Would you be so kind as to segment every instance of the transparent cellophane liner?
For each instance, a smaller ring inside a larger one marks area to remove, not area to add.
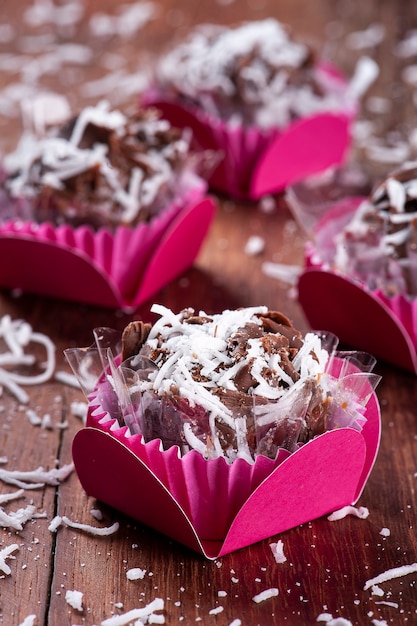
[[[366,76],[357,82],[361,85],[353,87],[353,80],[349,83],[343,75],[332,65],[323,61],[314,69],[326,95],[335,97],[334,107],[324,106],[308,113],[303,117],[296,119],[284,126],[279,126],[271,114],[269,123],[262,126],[242,121],[237,111],[235,116],[224,118],[213,97],[204,108],[176,97],[159,84],[157,74],[152,84],[141,96],[140,101],[145,106],[173,104],[183,109],[186,115],[191,114],[195,120],[189,124],[194,127],[194,139],[197,148],[204,150],[210,149],[218,153],[220,163],[208,178],[210,185],[221,192],[229,194],[232,198],[240,200],[257,199],[251,188],[251,183],[258,164],[271,146],[291,129],[294,122],[313,120],[327,114],[338,116],[352,122],[357,113],[359,100],[369,81]],[[291,180],[301,180],[315,171],[313,164],[310,169],[304,162],[297,174],[291,173]],[[276,100],[277,118],[279,120],[280,102]],[[178,124],[175,113],[171,121],[173,125]],[[165,115],[170,116],[169,109],[163,109]],[[319,146],[322,138],[317,135],[316,140]],[[276,192],[282,191],[282,185],[278,184]],[[348,147],[343,145],[343,155]],[[343,137],[344,145],[347,138]]]
[[[209,417],[198,407],[174,404],[169,397],[162,398],[152,391],[141,393],[138,383],[154,373],[156,365],[145,357],[134,357],[120,364],[120,332],[106,328],[94,330],[95,344],[88,348],[69,349],[64,352],[89,402],[88,426],[107,432],[132,451],[164,485],[189,517],[199,537],[211,540],[223,540],[232,521],[249,496],[281,462],[296,451],[300,445],[297,441],[311,397],[305,390],[305,385],[296,385],[277,401],[261,402],[254,394],[251,412],[243,419],[241,433],[245,436],[245,419],[254,423],[256,449],[239,454],[236,450],[228,450],[226,455],[207,453],[207,435],[210,431]],[[326,420],[326,430],[347,427],[360,431],[366,419],[366,405],[381,377],[372,372],[376,360],[367,353],[337,351],[338,340],[332,333],[319,333],[330,356],[325,371],[319,379],[324,395],[330,397]],[[163,432],[165,425],[173,423],[187,429],[196,449],[190,449],[185,440],[183,448],[151,437],[154,430]],[[280,443],[272,450],[268,448],[269,457],[262,454],[266,432],[269,439],[276,435]]]
[[[347,167],[330,171],[324,174],[299,183],[287,189],[286,199],[296,221],[309,238],[306,244],[304,264],[306,269],[312,268],[334,273],[351,281],[381,303],[384,308],[388,309],[407,333],[417,351],[417,297],[409,293],[409,287],[405,282],[400,260],[390,259],[390,277],[387,281],[385,257],[376,254],[364,255],[359,241],[357,254],[353,249],[349,257],[352,262],[352,267],[338,268],[335,263],[336,253],[336,239],[349,223],[361,204],[366,201],[371,190],[370,182],[356,169]],[[407,252],[410,280],[417,294],[417,253],[410,247]],[[364,257],[364,261],[360,265],[362,274],[358,274],[356,258]]]

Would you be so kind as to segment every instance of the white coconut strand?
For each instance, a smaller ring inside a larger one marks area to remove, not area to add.
[[[408,227],[393,233],[391,233],[384,236],[384,243],[387,245],[391,245],[395,246],[404,244],[408,240],[410,232]]]
[[[32,327],[26,322],[22,320],[12,320],[10,315],[6,314],[0,319],[0,335],[4,340],[11,353],[18,356],[23,356],[24,352],[23,347],[29,343],[32,335]]]
[[[126,122],[126,117],[119,111],[110,111],[109,102],[103,101],[95,107],[86,107],[77,118],[69,142],[73,145],[77,146],[80,142],[84,134],[86,126],[90,123],[100,126],[115,130],[122,127]]]
[[[405,224],[411,222],[417,218],[417,212],[411,212],[407,213],[403,212],[404,213],[394,213],[389,215],[389,221],[393,224],[397,225],[401,224]]]
[[[154,305],[151,310],[161,316],[153,327],[145,343],[156,351],[155,362],[159,369],[148,381],[138,383],[141,390],[153,389],[160,397],[171,394],[173,390],[193,407],[198,405],[207,413],[212,447],[204,453],[212,458],[224,455],[228,461],[237,456],[248,459],[252,458],[247,441],[246,419],[235,415],[212,390],[216,389],[236,391],[235,378],[242,367],[247,367],[255,383],[248,393],[260,397],[276,401],[273,410],[276,419],[281,414],[287,415],[293,403],[299,404],[298,417],[305,412],[304,399],[309,395],[302,391],[307,377],[314,378],[324,372],[329,356],[326,350],[322,348],[320,336],[307,332],[302,346],[293,362],[294,369],[300,374],[300,379],[295,385],[292,377],[283,369],[280,354],[266,352],[261,338],[249,338],[246,354],[239,356],[236,363],[230,355],[234,352],[233,341],[234,334],[248,324],[262,324],[260,316],[268,311],[266,307],[255,307],[233,311],[225,311],[221,314],[209,316],[200,311],[201,323],[188,323],[187,318],[194,315],[193,309],[188,309],[177,315],[162,305]],[[219,425],[221,421],[234,430],[237,450],[223,450],[219,437]],[[187,444],[201,452],[206,443],[193,435],[191,423],[184,434]],[[263,420],[269,422],[272,411],[262,412]]]
[[[403,212],[405,208],[406,198],[406,191],[404,187],[401,182],[391,177],[386,180],[386,188],[388,197],[391,205],[399,212]]]

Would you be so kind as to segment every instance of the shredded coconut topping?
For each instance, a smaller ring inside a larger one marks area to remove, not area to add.
[[[12,320],[8,314],[0,319],[0,340],[4,346],[0,354],[0,396],[3,386],[17,398],[19,402],[26,404],[29,400],[27,393],[22,389],[20,385],[38,385],[51,379],[55,369],[55,347],[50,338],[41,333],[33,331],[32,326],[23,320]],[[46,350],[46,362],[41,365],[42,369],[41,373],[29,375],[18,373],[18,367],[25,368],[37,365],[35,357],[26,351],[31,344],[40,344]]]
[[[50,221],[56,224],[67,222],[75,225],[87,224],[95,228],[120,224],[131,225],[146,221],[164,209],[177,197],[183,195],[195,180],[190,163],[189,145],[185,134],[171,127],[168,121],[161,118],[156,110],[148,109],[128,116],[117,110],[111,110],[107,102],[101,102],[95,106],[83,109],[76,118],[63,125],[50,127],[44,136],[38,137],[30,133],[24,134],[15,152],[5,156],[4,163],[6,175],[2,184],[4,199],[3,219],[32,219],[38,222]],[[12,208],[6,210],[8,203]]]
[[[401,293],[416,296],[417,290],[417,162],[412,162],[391,173],[358,208],[348,223],[334,239],[334,259],[329,259],[339,270],[363,282],[371,289],[380,289],[389,296]],[[318,248],[322,249],[321,242]]]
[[[129,413],[127,423],[132,432],[143,432],[146,440],[161,436],[164,446],[179,445],[183,452],[193,448],[208,458],[223,456],[231,463],[238,456],[250,462],[260,453],[274,458],[280,446],[292,450],[300,442],[318,432],[313,424],[319,414],[324,428],[327,394],[319,385],[319,379],[325,371],[329,356],[318,335],[308,332],[304,338],[281,313],[268,311],[264,306],[229,310],[210,316],[203,312],[196,314],[193,309],[185,309],[178,314],[160,305],[154,305],[151,311],[161,316],[151,328],[135,321],[124,330],[122,359],[128,370],[135,371],[136,361],[144,358],[151,366],[146,376],[127,375],[129,396],[125,396],[126,381],[113,366],[109,381]],[[143,394],[144,406],[143,424],[133,423],[132,416],[135,412],[131,402],[138,390]],[[165,411],[165,416],[155,416],[162,405],[172,403],[172,409]],[[158,432],[157,423],[162,423],[162,431]]]
[[[284,126],[292,119],[310,114],[318,110],[339,108],[343,105],[341,95],[332,83],[332,89],[316,67],[311,49],[306,45],[293,40],[287,28],[276,20],[268,19],[244,23],[234,29],[211,24],[201,25],[192,32],[187,40],[175,48],[160,61],[157,74],[158,87],[173,97],[179,96],[191,104],[196,104],[207,112],[225,119],[242,119],[245,123],[263,126]],[[345,107],[347,97],[345,92]]]
[[[281,450],[292,452],[314,437],[334,428],[351,427],[360,430],[366,421],[365,407],[381,377],[371,372],[376,359],[359,359],[353,368],[347,363],[339,378],[332,375],[334,359],[344,359],[344,353],[337,353],[337,338],[330,333],[307,333],[304,337],[282,313],[261,306],[230,310],[211,315],[188,308],[177,314],[162,305],[154,305],[151,310],[160,316],[153,325],[140,321],[130,322],[124,330],[121,339],[122,350],[116,362],[114,356],[120,349],[120,336],[111,329],[98,329],[95,333],[96,345],[89,349],[78,348],[74,372],[81,382],[88,373],[95,374],[95,383],[84,391],[91,400],[96,393],[98,402],[104,410],[98,418],[99,425],[107,423],[113,431],[126,426],[126,436],[141,434],[145,442],[160,439],[163,450],[176,445],[181,456],[191,450],[197,451],[207,459],[222,457],[229,463],[239,458],[253,464],[258,454],[275,459]],[[344,380],[348,373],[357,377],[358,385],[345,384]]]
[[[11,569],[6,562],[6,558],[16,558],[12,556],[15,551],[19,550],[18,544],[12,544],[0,550],[0,570],[6,575],[11,575]]]

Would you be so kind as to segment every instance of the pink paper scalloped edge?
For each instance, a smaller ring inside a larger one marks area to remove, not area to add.
[[[24,257],[25,243],[30,244],[27,249],[32,251],[33,245],[43,246],[42,253],[45,258],[41,264],[42,268],[47,266],[48,250],[57,249],[68,255],[74,255],[74,272],[81,272],[86,262],[90,267],[92,272],[96,272],[100,278],[100,289],[97,282],[97,293],[85,293],[82,288],[83,274],[71,277],[71,282],[79,284],[80,290],[73,284],[67,287],[70,299],[77,299],[78,291],[81,300],[103,305],[127,307],[138,306],[138,292],[140,297],[141,284],[145,271],[162,244],[165,235],[172,232],[172,228],[182,228],[183,218],[193,207],[203,203],[207,186],[204,181],[200,181],[150,222],[133,228],[118,226],[113,234],[108,228],[101,228],[96,231],[85,225],[74,228],[66,224],[55,227],[49,222],[38,224],[32,221],[11,220],[0,224],[0,240],[13,249],[13,242],[19,245],[19,274],[30,274],[32,265],[25,272],[25,266],[30,260]],[[55,294],[43,286],[48,285],[48,276],[35,278],[39,283],[39,293]],[[65,289],[62,289],[57,297],[65,297]],[[158,279],[160,286],[162,281],[159,267]],[[7,282],[7,287],[21,287]]]
[[[280,451],[276,459],[272,460],[260,454],[252,465],[243,459],[239,459],[228,465],[224,458],[220,458],[207,461],[195,449],[181,456],[177,445],[163,451],[161,440],[157,439],[144,443],[141,435],[129,435],[127,427],[119,428],[116,422],[101,406],[94,392],[89,399],[89,408],[86,426],[98,429],[112,436],[125,446],[146,465],[171,494],[189,518],[199,537],[220,541],[226,536],[232,522],[243,505],[264,480],[284,461],[298,452],[291,454],[284,450]],[[375,424],[366,422],[361,433],[367,442],[367,453],[360,484],[357,489],[357,499],[365,484],[374,462],[379,443],[379,422]],[[207,502],[213,501],[228,502],[228,507],[219,510],[214,507],[207,507]],[[379,415],[378,404],[374,393],[368,404]]]

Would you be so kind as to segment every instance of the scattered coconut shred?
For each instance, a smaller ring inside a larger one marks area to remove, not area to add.
[[[405,565],[390,569],[367,581],[364,586],[365,591],[374,586],[387,581],[397,578],[405,576],[409,574],[417,572],[417,562],[409,565]]]
[[[80,612],[84,611],[83,610],[83,593],[79,591],[73,590],[67,590],[65,595],[65,599],[68,604],[74,609]]]
[[[75,522],[71,520],[65,516],[55,516],[49,525],[48,529],[52,532],[56,532],[62,523],[71,528],[86,532],[86,533],[97,536],[107,536],[111,535],[115,533],[119,530],[119,525],[118,521],[107,527],[98,527],[87,524]]]
[[[279,592],[278,588],[271,588],[265,590],[254,596],[253,596],[252,600],[257,603],[259,603],[271,598],[274,597],[278,596]]]
[[[276,563],[283,563],[287,561],[287,559],[284,553],[283,544],[282,540],[278,540],[278,542],[269,544]]]
[[[164,600],[160,598],[156,598],[145,607],[133,609],[123,614],[111,617],[101,622],[101,626],[124,626],[129,624],[135,620],[138,620],[137,624],[147,623],[152,624],[165,624],[165,619],[163,615],[159,613],[155,613],[155,611],[162,611],[164,608]]]
[[[0,320],[0,340],[4,341],[5,349],[0,354],[0,396],[4,386],[21,404],[26,404],[30,401],[27,394],[20,385],[39,385],[51,379],[54,373],[56,364],[55,355],[55,346],[49,337],[41,333],[33,331],[32,327],[26,322],[19,319],[13,321],[9,315],[5,315]],[[39,365],[44,370],[40,374],[28,376],[19,374],[9,369],[18,366],[29,366],[37,364],[34,356],[27,353],[26,348],[31,344],[40,344],[46,350],[46,361]]]

